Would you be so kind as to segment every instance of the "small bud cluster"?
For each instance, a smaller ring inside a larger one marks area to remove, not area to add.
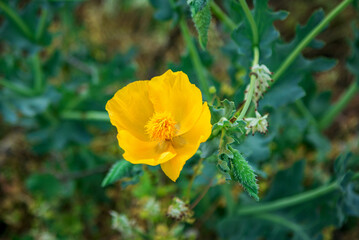
[[[169,206],[167,213],[168,216],[177,220],[185,221],[190,223],[194,221],[193,220],[191,217],[193,216],[193,213],[186,203],[180,199],[176,197],[173,199],[173,203]]]
[[[246,122],[247,123],[246,128],[246,132],[247,136],[251,131],[252,133],[253,136],[254,134],[257,131],[263,134],[267,132],[268,124],[267,120],[268,114],[266,114],[263,116],[262,117],[258,111],[255,112],[256,116],[255,118],[248,118],[244,119]]]
[[[269,82],[273,81],[270,76],[270,75],[274,74],[264,65],[260,65],[256,64],[250,69],[252,70],[250,74],[255,76],[255,84],[254,93],[252,99],[252,100],[256,107],[258,106],[258,102],[263,95],[270,86],[269,87]],[[247,98],[250,85],[248,85],[245,92],[245,101]]]

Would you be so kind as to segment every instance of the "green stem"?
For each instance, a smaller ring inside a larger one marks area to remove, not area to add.
[[[256,218],[261,219],[275,223],[276,225],[280,225],[289,229],[293,231],[298,235],[300,236],[302,240],[310,240],[310,238],[303,230],[300,225],[296,224],[297,223],[292,222],[287,219],[277,215],[271,214],[263,214],[256,216]]]
[[[357,93],[359,89],[358,83],[355,80],[346,91],[340,98],[330,109],[321,120],[319,123],[319,130],[323,130],[330,126],[333,121],[341,112],[348,104],[351,100]]]
[[[18,28],[25,37],[32,41],[34,40],[34,37],[29,27],[28,26],[15,11],[2,1],[0,1],[0,9],[4,11],[4,12],[12,21]]]
[[[256,77],[255,75],[251,75],[250,80],[250,86],[248,92],[247,98],[245,102],[245,104],[239,115],[238,119],[243,119],[252,101],[252,99],[254,92]],[[258,64],[259,58],[259,51],[258,47],[254,47],[254,57],[252,65],[253,66],[257,64]],[[236,112],[235,116],[238,116],[238,110],[237,113]]]
[[[232,215],[235,213],[235,204],[232,193],[231,194],[231,189],[232,189],[230,184],[225,183],[221,188],[223,195],[226,201],[226,205],[227,215],[231,216]]]
[[[43,76],[39,54],[36,54],[31,58],[33,70],[34,76],[34,92],[38,94],[39,94],[42,92],[43,88]]]
[[[200,86],[202,90],[204,95],[204,99],[209,101],[210,99],[209,87],[205,74],[205,69],[202,64],[200,57],[190,35],[190,33],[188,27],[184,18],[183,17],[180,21],[180,27],[185,43],[188,48],[191,59],[198,78]]]
[[[211,10],[212,8],[212,13],[221,21],[232,31],[233,31],[237,28],[237,24],[230,19],[222,10],[214,1],[211,1],[210,4]]]
[[[47,16],[48,16],[48,10],[45,8],[43,8],[41,14],[40,20],[37,27],[36,32],[35,38],[38,43],[39,41],[43,35],[45,29]]]
[[[302,203],[322,196],[329,193],[330,193],[341,188],[337,182],[334,182],[328,185],[320,187],[316,189],[312,190],[292,196],[277,200],[272,202],[250,206],[246,206],[239,209],[237,213],[240,215],[254,215],[281,209]]]
[[[279,68],[275,73],[273,76],[273,80],[276,81],[285,71],[307,45],[330,23],[331,19],[332,20],[351,3],[354,0],[345,0],[342,2],[325,17],[308,35],[304,38],[284,61]]]
[[[190,183],[188,185],[186,193],[186,199],[187,197],[188,201],[190,201],[191,193],[192,186],[195,179],[200,173],[201,166],[203,162],[204,158],[200,158],[199,162],[196,165],[195,171],[191,178]]]
[[[304,101],[296,101],[295,104],[297,108],[301,113],[304,116],[316,127],[318,127],[318,124],[316,120],[309,110],[306,107],[303,102]]]
[[[61,113],[61,117],[62,119],[73,120],[84,120],[103,121],[110,121],[108,114],[106,112],[94,111],[79,112],[77,111],[65,111]]]
[[[239,0],[240,3],[243,9],[247,19],[250,25],[252,33],[253,39],[253,45],[258,47],[259,41],[258,29],[254,19],[247,4],[245,0]]]
[[[19,86],[8,81],[3,79],[0,79],[0,85],[1,85],[11,90],[12,91],[17,93],[21,95],[29,97],[34,96],[34,92],[29,89],[21,86]]]

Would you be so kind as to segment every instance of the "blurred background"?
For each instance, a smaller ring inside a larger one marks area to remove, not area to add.
[[[135,80],[146,79],[162,74],[169,68],[176,70],[188,69],[191,65],[181,31],[174,21],[160,21],[162,12],[158,5],[169,3],[165,0],[32,1],[28,0],[5,1],[0,0],[0,239],[228,239],[238,239],[235,234],[226,235],[220,226],[229,214],[228,193],[236,202],[243,195],[241,186],[219,183],[208,192],[186,221],[176,221],[165,216],[174,196],[183,197],[186,193],[190,177],[197,165],[198,159],[194,159],[186,168],[177,183],[173,183],[157,168],[140,166],[129,171],[124,179],[106,187],[101,187],[101,183],[112,164],[121,159],[122,152],[117,143],[115,128],[111,126],[104,108],[106,103],[118,89]],[[302,120],[295,116],[286,129],[282,131],[282,139],[274,138],[253,139],[245,146],[261,155],[261,162],[257,161],[263,173],[259,180],[261,197],[265,197],[274,182],[283,193],[297,183],[304,184],[301,190],[318,186],[331,179],[333,162],[341,153],[349,151],[353,154],[350,163],[350,169],[358,169],[359,98],[358,93],[322,136],[312,135],[302,128]],[[318,38],[326,43],[321,49],[306,48],[303,55],[308,58],[325,57],[335,59],[338,63],[328,71],[312,74],[317,92],[323,93],[312,108],[319,114],[325,104],[337,100],[355,78],[346,68],[346,61],[353,53],[351,46],[354,36],[352,21],[359,17],[354,8],[348,8],[336,18]],[[210,26],[207,51],[200,50],[201,59],[216,83],[218,97],[236,100],[236,88],[231,82],[228,71],[232,65],[231,60],[222,50],[230,40],[230,35],[224,31],[221,23],[214,15]],[[275,25],[285,42],[292,40],[296,34],[296,24],[305,24],[313,12],[319,8],[327,12],[334,8],[340,1],[331,0],[291,1],[272,0],[268,3],[273,10],[285,10],[290,13],[285,21],[276,21]],[[301,224],[318,225],[316,230],[309,230],[320,239],[359,239],[359,223],[356,217],[348,217],[340,227],[333,222],[329,213],[311,221],[289,217],[291,221]],[[291,229],[279,238],[263,236],[259,239],[301,239]],[[206,183],[205,179],[198,178],[194,183],[194,189],[203,189]],[[197,34],[192,22],[188,18],[188,25],[193,36]],[[229,4],[216,1],[227,13]],[[235,76],[241,81],[243,74],[238,70]],[[273,121],[279,121],[280,115],[273,115]],[[195,73],[189,72],[190,79],[196,79]],[[194,199],[201,191],[197,191],[190,195]],[[300,170],[304,176],[295,179]],[[239,219],[233,228],[242,224]],[[272,226],[262,225],[266,231]],[[210,166],[205,172],[215,171]],[[352,202],[359,204],[359,197]],[[326,203],[329,207],[337,203]],[[282,113],[288,114],[285,108]]]

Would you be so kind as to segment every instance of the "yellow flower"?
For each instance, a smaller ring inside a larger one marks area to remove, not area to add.
[[[125,151],[123,157],[128,161],[134,164],[146,164],[154,166],[160,164],[163,171],[171,180],[176,181],[186,161],[195,154],[200,144],[208,139],[211,133],[210,112],[206,102],[202,103],[202,95],[199,89],[193,84],[191,84],[186,74],[182,72],[173,72],[170,70],[160,76],[152,78],[150,81],[137,81],[129,84],[123,88],[117,91],[113,98],[108,101],[106,107],[110,117],[111,122],[117,129],[118,133],[117,137],[120,147]]]

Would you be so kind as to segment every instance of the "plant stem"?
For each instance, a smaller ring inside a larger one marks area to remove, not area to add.
[[[48,10],[45,8],[43,8],[41,14],[40,20],[37,26],[35,38],[38,43],[39,41],[43,35],[45,28],[46,23],[46,19],[48,15]]]
[[[200,86],[203,92],[204,98],[204,100],[210,100],[209,86],[205,75],[205,69],[202,64],[200,57],[190,35],[190,33],[186,22],[184,18],[181,18],[180,23],[180,27],[185,43],[188,48],[191,59],[199,81]]]
[[[200,158],[199,162],[196,165],[195,171],[191,178],[190,182],[187,188],[186,197],[189,201],[191,196],[191,191],[193,183],[196,177],[200,172],[199,169],[200,169],[203,162],[204,158]]]
[[[304,116],[316,127],[318,127],[318,124],[316,120],[309,110],[306,107],[303,102],[304,101],[296,101],[295,104],[296,106],[303,116]]]
[[[195,206],[201,201],[208,191],[212,185],[213,179],[215,178],[212,178],[203,191],[199,197],[195,200],[193,204],[191,204],[190,209],[194,209]]]
[[[245,104],[242,110],[239,115],[238,119],[243,119],[252,101],[252,99],[254,92],[256,77],[255,75],[251,75],[250,80],[250,86],[248,92],[247,98],[245,102]],[[254,47],[254,57],[252,65],[253,66],[257,64],[258,64],[259,58],[259,51],[258,47]],[[238,114],[238,110],[235,115],[236,117]]]
[[[322,196],[329,193],[341,188],[337,182],[334,182],[328,185],[320,187],[316,189],[310,190],[309,191],[292,196],[277,200],[272,202],[250,206],[246,206],[238,210],[237,215],[253,215],[273,211],[281,209],[302,203]]]
[[[231,190],[232,189],[230,184],[225,183],[221,188],[223,195],[226,201],[226,205],[227,215],[231,216],[232,215],[235,213],[235,203],[232,195]]]
[[[297,57],[301,52],[330,22],[354,0],[344,0],[335,8],[311,31],[297,46],[291,53],[284,61],[281,65],[278,70],[276,70],[273,76],[273,83],[281,76]],[[311,123],[318,127],[319,125],[315,119],[310,112],[305,106],[301,100],[297,100],[296,105],[301,112],[305,116],[309,119]]]
[[[222,10],[214,1],[211,1],[210,4],[210,6],[214,15],[221,21],[232,31],[233,31],[237,28],[237,24],[230,19]]]
[[[254,46],[258,46],[259,42],[259,40],[258,29],[254,19],[246,2],[246,0],[239,0],[240,3],[243,9],[247,19],[250,25],[252,33],[252,37],[253,43]]]
[[[94,111],[79,112],[77,111],[65,111],[61,113],[61,118],[71,120],[78,120],[83,121],[81,120],[105,121],[109,122],[110,120],[108,115],[106,112]]]
[[[303,230],[300,225],[296,224],[297,223],[292,222],[285,218],[277,215],[271,214],[263,214],[256,216],[256,218],[261,219],[272,222],[278,225],[280,225],[289,229],[293,231],[298,234],[301,238],[303,240],[310,240],[310,238]]]
[[[327,25],[332,20],[343,10],[354,0],[345,0],[342,2],[335,8],[310,32],[297,46],[291,53],[284,61],[279,68],[275,73],[273,76],[273,80],[276,81],[285,71],[296,58],[305,47],[324,29]],[[242,1],[244,0],[239,0]]]
[[[27,88],[19,86],[8,81],[3,79],[0,79],[0,85],[1,85],[11,90],[12,91],[17,93],[21,95],[29,97],[34,96],[34,92]]]
[[[33,70],[34,76],[34,91],[36,94],[40,94],[42,92],[43,88],[43,76],[42,72],[40,59],[39,54],[36,54],[31,58]]]
[[[4,12],[12,21],[18,28],[25,37],[32,41],[34,40],[34,37],[29,27],[28,26],[15,11],[2,1],[0,1],[0,9],[4,11]]]
[[[346,91],[342,95],[338,101],[334,104],[321,120],[319,123],[319,130],[323,130],[330,126],[333,121],[341,112],[347,105],[354,96],[355,96],[359,89],[358,83],[355,80]]]

